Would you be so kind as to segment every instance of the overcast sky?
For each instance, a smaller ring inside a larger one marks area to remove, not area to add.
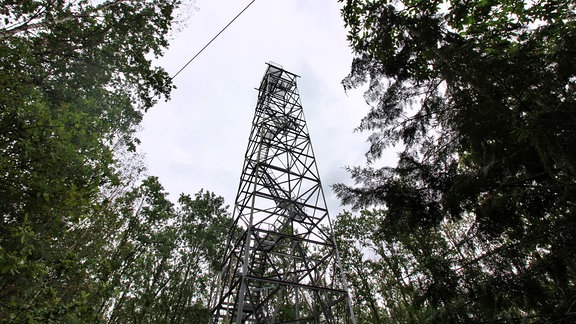
[[[161,102],[145,115],[142,131],[138,137],[142,140],[141,151],[145,153],[149,174],[158,176],[174,202],[180,193],[195,194],[201,187],[224,197],[227,204],[232,206],[235,198],[257,98],[257,90],[269,61],[280,64],[287,70],[299,75],[298,87],[330,213],[333,218],[343,209],[332,192],[330,185],[340,182],[351,182],[343,167],[364,164],[364,154],[367,149],[366,134],[352,132],[368,109],[360,91],[345,93],[340,82],[349,72],[352,56],[346,40],[346,34],[340,14],[340,4],[335,0],[256,0],[252,6],[241,16],[180,74],[174,80],[176,87],[169,102]],[[158,63],[173,75],[235,16],[248,4],[251,0],[196,0],[197,11],[192,12],[183,29],[174,35],[169,49]]]

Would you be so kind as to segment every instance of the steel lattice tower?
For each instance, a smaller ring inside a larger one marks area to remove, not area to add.
[[[234,209],[234,224],[230,231],[217,294],[213,301],[211,323],[332,323],[355,322],[346,285],[333,235],[327,208],[296,84],[297,76],[274,64],[269,64],[259,88],[258,100]]]

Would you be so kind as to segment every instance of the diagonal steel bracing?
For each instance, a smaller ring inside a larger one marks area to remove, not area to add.
[[[211,323],[337,323],[354,322],[344,276],[341,270],[338,253],[332,233],[328,212],[296,84],[297,76],[274,64],[269,64],[259,88],[259,94],[233,214],[235,222],[230,231],[217,294],[213,301]]]

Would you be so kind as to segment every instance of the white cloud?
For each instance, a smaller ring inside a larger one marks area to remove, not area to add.
[[[286,69],[301,76],[298,86],[330,211],[333,217],[342,209],[334,198],[329,186],[336,182],[348,182],[348,176],[342,167],[362,164],[367,146],[364,135],[352,132],[368,109],[360,92],[344,93],[340,82],[348,73],[352,57],[347,46],[346,35],[339,11],[339,4],[333,0],[258,0],[174,80],[178,88],[173,92],[171,101],[159,104],[148,112],[143,121],[144,130],[139,135],[142,141],[141,149],[146,155],[150,174],[158,176],[167,190],[175,196],[182,192],[192,194],[204,188],[224,197],[230,206],[234,201],[256,103],[256,91],[266,67],[265,63],[271,61],[281,64]],[[200,0],[195,3],[199,10],[192,15],[183,31],[175,36],[167,53],[157,62],[173,75],[250,1],[214,0]]]

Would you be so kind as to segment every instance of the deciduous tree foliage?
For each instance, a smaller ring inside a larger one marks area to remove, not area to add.
[[[117,198],[113,212],[121,225],[118,230],[114,231],[115,239],[114,249],[99,262],[106,266],[94,273],[102,273],[102,282],[106,284],[106,294],[102,300],[101,313],[107,317],[108,323],[195,323],[207,322],[209,318],[209,300],[216,287],[216,279],[223,250],[221,243],[225,239],[232,221],[226,210],[223,199],[210,192],[201,191],[192,196],[182,194],[176,205],[169,201],[157,178],[152,177],[144,180],[142,185]]]
[[[165,70],[153,66],[151,59],[161,54],[167,43],[167,35],[172,27],[174,9],[181,4],[178,0],[141,1],[124,0],[80,1],[25,0],[0,2],[0,321],[33,323],[116,322],[193,322],[206,314],[208,293],[212,285],[210,272],[219,252],[211,243],[221,240],[229,225],[222,199],[209,192],[201,192],[192,197],[183,195],[177,204],[170,202],[157,179],[149,178],[142,181],[142,168],[135,158],[134,148],[138,141],[133,134],[144,113],[161,97],[167,98],[173,86]]]
[[[576,315],[576,219],[574,214],[576,195],[576,60],[576,3],[571,1],[365,1],[347,0],[342,12],[356,56],[350,74],[343,82],[346,89],[367,85],[365,96],[372,108],[357,129],[370,132],[366,166],[350,168],[356,186],[335,185],[335,189],[342,201],[358,209],[378,207],[380,241],[387,247],[379,262],[397,262],[409,272],[421,272],[406,290],[395,284],[399,297],[381,295],[380,306],[403,301],[409,309],[428,307],[432,312],[418,320],[483,321],[525,319],[532,321],[573,321]],[[396,167],[376,167],[383,150],[393,146],[401,149]],[[407,312],[398,320],[413,321]],[[388,310],[399,306],[384,306]]]

